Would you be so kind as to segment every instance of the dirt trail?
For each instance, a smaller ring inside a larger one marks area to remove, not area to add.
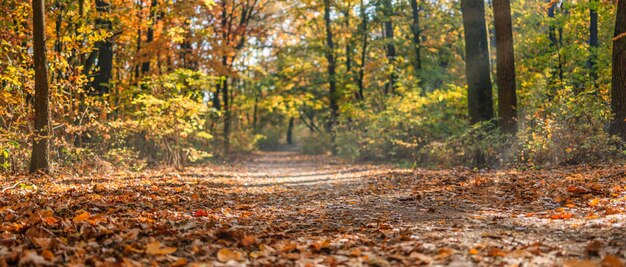
[[[217,165],[188,168],[182,171],[164,169],[141,172],[99,172],[83,176],[59,175],[53,177],[29,178],[39,189],[11,189],[0,195],[0,231],[0,266],[20,263],[109,265],[113,263],[148,265],[281,266],[410,266],[423,265],[444,266],[558,266],[565,263],[575,266],[599,266],[600,261],[624,260],[626,256],[626,175],[622,166],[578,167],[531,171],[474,171],[462,168],[443,170],[413,170],[381,165],[351,164],[326,156],[309,156],[288,152],[258,152],[248,161],[235,166]],[[2,189],[25,177],[14,177],[0,182]]]

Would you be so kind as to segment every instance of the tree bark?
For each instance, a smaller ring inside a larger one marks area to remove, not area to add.
[[[32,0],[33,24],[33,41],[35,76],[35,118],[34,127],[35,133],[32,150],[30,165],[30,172],[42,171],[49,172],[49,164],[48,160],[49,148],[48,144],[50,136],[49,111],[49,97],[48,74],[46,54],[45,33],[45,17],[44,0]]]
[[[365,4],[363,0],[361,0],[360,7],[361,5],[361,10],[360,10],[362,18],[361,29],[362,41],[361,60],[361,64],[359,70],[357,99],[363,102],[364,98],[364,86],[365,64],[367,56],[368,38],[368,16],[366,12],[366,8]]]
[[[149,21],[151,22],[151,25],[149,25],[146,35],[146,39],[145,43],[149,45],[149,44],[153,42],[154,38],[154,26],[157,22],[156,13],[156,9],[158,4],[158,0],[152,0],[151,2],[150,13]],[[141,67],[141,71],[144,75],[149,72],[150,72],[150,67],[151,60],[148,58],[143,62]]]
[[[334,51],[334,45],[331,25],[330,10],[331,6],[330,0],[324,0],[324,17],[326,32],[326,38],[327,46],[325,50],[325,55],[328,62],[328,68],[327,70],[329,82],[329,105],[331,113],[330,118],[327,123],[326,131],[331,134],[331,139],[333,135],[332,133],[338,117],[338,109],[336,87],[336,80],[335,73],[336,65]]]
[[[384,0],[383,5],[383,12],[385,17],[384,26],[385,37],[386,45],[386,54],[391,71],[388,82],[385,86],[385,94],[388,94],[390,92],[394,92],[396,87],[395,61],[396,57],[396,51],[394,41],[394,33],[392,17],[393,13],[393,8],[391,0]]]
[[[612,64],[612,73],[611,107],[614,117],[610,127],[610,133],[618,136],[625,140],[626,140],[626,0],[619,0],[616,10],[616,16],[615,29],[613,41]]]
[[[420,8],[417,0],[410,0],[411,6],[412,11],[413,23],[411,27],[411,30],[413,34],[413,43],[415,52],[414,65],[416,71],[420,71],[422,67],[421,52],[421,31],[420,27],[419,14]]]
[[[462,0],[461,5],[465,36],[466,64],[466,72],[468,88],[468,106],[470,121],[472,124],[493,119],[492,83],[490,76],[489,46],[488,42],[485,18],[484,0]]]
[[[599,46],[598,33],[598,16],[597,9],[599,4],[599,0],[589,0],[589,4],[590,6],[589,10],[590,16],[589,37],[590,55],[587,65],[590,73],[590,76],[595,87],[598,76],[596,67],[597,61],[597,50]]]
[[[112,42],[110,38],[96,43],[96,47],[98,48],[98,60],[97,64],[99,68],[99,72],[94,78],[93,82],[94,94],[101,95],[108,93],[110,90],[109,85],[112,75],[113,53]],[[109,31],[112,31],[112,24],[110,20],[102,18],[106,13],[110,13],[111,4],[103,0],[96,0],[96,9],[100,16],[100,17],[96,19],[96,24],[97,28],[103,28]]]
[[[333,154],[336,154],[335,138],[336,139],[334,128],[338,119],[338,112],[339,108],[337,103],[336,82],[335,72],[336,66],[334,51],[334,46],[330,15],[331,7],[330,0],[324,0],[324,17],[326,32],[326,39],[327,45],[325,52],[328,63],[328,70],[327,68],[329,83],[329,105],[331,114],[326,126],[326,130],[330,135],[330,139]]]
[[[294,118],[292,115],[289,120],[287,132],[287,136],[286,140],[288,145],[292,145],[294,144],[293,139]]]
[[[494,0],[493,5],[495,21],[497,56],[497,74],[498,96],[498,113],[500,121],[500,127],[503,132],[514,134],[517,132],[517,108],[515,64],[513,43],[511,9],[509,0]]]

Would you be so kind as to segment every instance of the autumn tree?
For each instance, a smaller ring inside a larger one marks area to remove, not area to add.
[[[513,44],[511,9],[509,0],[494,0],[493,5],[496,35],[497,57],[497,74],[498,96],[498,114],[500,121],[500,126],[503,132],[516,134],[517,128],[517,105],[516,86],[515,63]]]
[[[626,1],[622,0],[619,0],[616,9],[616,18],[613,42],[612,63],[612,78],[611,101],[611,111],[613,112],[614,116],[610,129],[611,134],[617,135],[626,140]]]
[[[35,132],[30,163],[30,171],[35,172],[40,170],[48,172],[49,168],[48,156],[49,152],[48,142],[50,137],[49,112],[49,98],[48,75],[48,69],[46,57],[45,30],[45,9],[43,0],[32,0],[33,22],[33,42],[35,75],[35,117],[34,128]]]
[[[485,18],[484,0],[461,0],[461,8],[465,33],[466,75],[468,90],[468,105],[470,120],[472,124],[493,119],[492,84],[490,74],[489,48]]]

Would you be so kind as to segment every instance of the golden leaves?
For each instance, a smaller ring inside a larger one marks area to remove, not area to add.
[[[77,223],[88,220],[91,216],[89,212],[84,211],[76,216],[71,220],[75,223]]]

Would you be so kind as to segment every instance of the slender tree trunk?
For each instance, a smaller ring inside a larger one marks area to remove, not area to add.
[[[393,14],[393,8],[391,0],[386,0],[382,3],[384,4],[383,10],[385,17],[384,27],[386,46],[386,54],[389,64],[391,72],[387,83],[385,86],[385,94],[388,94],[390,92],[394,92],[396,87],[396,76],[395,65],[396,53],[394,35],[394,31],[392,18]]]
[[[610,133],[619,136],[624,140],[626,140],[626,0],[619,0],[616,10],[616,16],[615,31],[613,41],[612,64],[612,73],[611,107],[614,117],[610,127]]]
[[[352,38],[351,36],[347,38],[345,50],[346,56],[346,73],[349,75],[351,71],[352,67]],[[349,3],[348,6],[345,12],[344,11],[345,21],[345,25],[346,29],[350,29],[350,12],[352,7]]]
[[[495,21],[497,56],[497,74],[498,96],[498,113],[500,121],[500,126],[503,132],[514,134],[517,132],[517,108],[515,64],[513,43],[511,9],[509,0],[494,0],[493,5]]]
[[[421,52],[421,31],[420,27],[419,14],[420,8],[417,0],[410,0],[412,12],[413,22],[411,26],[411,30],[413,34],[413,43],[415,52],[414,64],[415,70],[419,72],[422,67]]]
[[[151,23],[148,28],[145,43],[148,45],[152,43],[154,38],[154,27],[157,22],[157,20],[156,9],[158,4],[158,0],[152,0],[151,2],[150,15],[149,20]],[[151,59],[149,58],[142,63],[141,71],[144,75],[149,72],[150,72],[150,67]]]
[[[363,0],[361,0],[360,7],[361,5],[361,11],[360,9],[362,19],[361,28],[362,43],[361,58],[361,64],[359,69],[358,84],[358,88],[357,99],[363,102],[364,98],[364,82],[365,68],[367,56],[368,40],[368,16],[366,12],[366,8],[365,4]]]
[[[559,80],[562,81],[563,79],[563,69],[561,55],[560,51],[561,47],[562,33],[562,29],[559,30],[559,37],[557,40],[557,34],[555,22],[556,10],[558,2],[553,2],[550,0],[547,1],[551,3],[548,9],[548,16],[550,19],[550,23],[548,31],[551,49],[556,52],[558,59],[557,64],[557,68],[552,71],[552,75],[553,79],[558,76]]]
[[[326,32],[326,38],[327,46],[325,50],[326,57],[328,62],[328,66],[329,92],[330,112],[331,110],[330,118],[327,123],[327,127],[326,128],[327,132],[331,134],[331,141],[333,148],[333,152],[334,154],[335,140],[334,127],[337,122],[339,109],[337,101],[336,84],[336,80],[335,73],[336,65],[334,53],[334,46],[332,30],[331,25],[330,10],[331,6],[330,0],[324,0],[324,16]]]
[[[294,144],[293,140],[293,136],[294,120],[294,116],[290,117],[288,124],[287,135],[287,143],[288,145],[292,145]]]
[[[224,115],[223,144],[224,155],[227,155],[229,153],[230,139],[231,114],[230,106],[229,93],[229,87],[228,78],[226,77],[221,87],[222,93],[221,91],[222,97]]]
[[[30,172],[32,173],[40,170],[45,172],[49,172],[49,164],[48,160],[49,148],[48,144],[50,136],[49,113],[49,98],[48,73],[46,55],[45,32],[45,9],[43,0],[32,0],[33,24],[33,41],[35,76],[35,120],[34,124],[35,134],[33,141],[33,145],[30,164]]]
[[[93,82],[94,94],[101,95],[108,93],[110,90],[109,85],[112,74],[113,54],[112,41],[109,39],[95,43],[98,49],[98,62],[99,72],[94,78]],[[112,24],[110,20],[103,18],[110,12],[111,4],[103,0],[96,0],[96,9],[100,17],[96,19],[96,23],[97,27],[108,31],[112,31]]]
[[[589,0],[590,9],[589,7],[590,17],[589,36],[590,56],[587,64],[590,74],[590,76],[595,87],[598,76],[596,67],[597,61],[597,50],[599,46],[598,33],[598,15],[597,11],[599,3],[599,0]]]
[[[466,72],[468,88],[468,105],[470,121],[473,124],[483,121],[490,121],[493,117],[492,83],[490,76],[490,71],[489,48],[485,18],[485,9],[483,0],[461,0],[461,6],[465,33],[466,67]]]

